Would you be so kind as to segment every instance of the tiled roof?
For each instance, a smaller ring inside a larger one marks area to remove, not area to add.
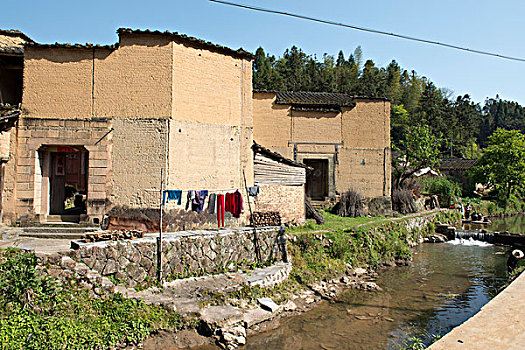
[[[307,165],[295,161],[285,157],[280,154],[276,152],[274,152],[263,146],[254,141],[252,147],[253,151],[260,154],[264,155],[276,161],[289,165],[303,168],[310,169]]]
[[[440,170],[464,170],[472,168],[475,164],[477,160],[475,159],[452,158],[451,158],[444,158],[446,159],[441,159],[439,167]]]
[[[234,50],[227,47],[216,44],[175,32],[166,31],[136,30],[128,28],[119,28],[116,32],[120,35],[127,34],[134,34],[141,35],[141,34],[165,36],[177,41],[189,44],[194,46],[228,55],[252,60],[254,57],[251,53],[242,49]],[[50,48],[82,49],[91,49],[95,48],[100,49],[110,49],[112,50],[117,49],[119,44],[105,45],[97,45],[89,43],[83,44],[58,43],[50,44],[43,44],[31,42],[24,45],[29,47]]]
[[[15,55],[23,55],[24,51],[23,47],[9,46],[11,47],[0,47],[0,54]]]
[[[276,104],[304,105],[309,106],[322,106],[345,107],[354,107],[356,99],[365,99],[389,101],[389,99],[382,97],[373,97],[355,96],[346,94],[338,93],[314,92],[275,91],[270,90],[254,90],[254,93],[276,93]]]
[[[33,40],[25,34],[22,32],[18,30],[12,30],[0,29],[0,35],[10,36],[19,37],[23,39],[24,41],[29,42],[33,42]]]
[[[251,53],[242,49],[234,50],[230,48],[212,43],[207,41],[175,32],[167,31],[163,31],[154,30],[156,31],[146,30],[136,30],[128,28],[120,28],[116,31],[119,35],[123,34],[141,34],[158,35],[170,37],[176,40],[197,46],[212,51],[214,51],[232,56],[239,57],[252,60],[256,57]]]
[[[32,42],[31,43],[27,43],[23,46],[29,47],[44,48],[55,48],[78,49],[91,49],[95,48],[100,49],[110,49],[112,50],[117,48],[117,44],[108,45],[90,44],[92,43],[80,44],[60,43],[48,44],[44,44]]]
[[[14,126],[14,124],[20,115],[20,109],[7,105],[0,104],[0,131],[6,131],[10,129],[10,128]]]

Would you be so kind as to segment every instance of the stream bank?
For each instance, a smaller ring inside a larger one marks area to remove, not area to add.
[[[372,223],[356,228],[323,233],[309,232],[294,233],[289,236],[288,245],[289,253],[292,258],[293,266],[289,279],[274,288],[264,289],[256,287],[246,288],[239,292],[223,295],[217,295],[212,298],[213,302],[205,307],[210,308],[234,304],[236,309],[246,315],[235,322],[224,322],[206,325],[204,333],[209,335],[224,347],[233,348],[242,345],[246,342],[246,333],[251,334],[274,328],[279,325],[280,320],[303,313],[323,301],[336,299],[338,295],[349,289],[373,291],[381,290],[374,281],[378,276],[375,269],[400,265],[407,266],[412,258],[411,248],[422,242],[424,237],[434,232],[435,223],[440,222],[454,223],[461,219],[458,211],[435,211],[405,218],[400,218]],[[145,342],[145,348],[159,347],[158,338],[153,337]],[[275,303],[275,310],[267,311],[272,308],[261,303],[261,299],[266,297]],[[201,349],[216,348],[209,344]]]

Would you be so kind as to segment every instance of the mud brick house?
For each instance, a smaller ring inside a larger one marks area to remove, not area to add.
[[[307,174],[306,187],[307,194],[311,199],[324,201],[350,189],[357,191],[366,199],[381,198],[383,202],[389,202],[391,189],[390,104],[389,99],[358,97],[334,93],[263,91],[254,91],[254,139],[263,146],[284,156],[305,164],[314,169]]]
[[[65,218],[69,214],[97,224],[109,208],[116,205],[136,207],[158,207],[159,194],[146,189],[159,189],[161,169],[165,169],[166,187],[176,189],[243,188],[243,171],[249,186],[253,184],[253,143],[252,55],[241,49],[235,50],[176,33],[120,28],[118,32],[119,40],[115,45],[39,44],[25,38],[25,47],[14,51],[18,66],[23,53],[23,86],[21,70],[7,78],[13,95],[5,92],[5,66],[0,67],[3,96],[11,96],[13,103],[22,102],[22,110],[15,129],[11,129],[9,160],[6,164],[2,199],[4,221],[8,223],[24,220],[47,222]],[[69,203],[63,200],[72,192],[77,193]],[[0,50],[0,62],[5,62],[2,53],[8,49]]]
[[[253,148],[254,154],[254,184],[260,186],[260,193],[254,200],[254,207],[257,212],[279,212],[282,223],[304,224],[305,220],[305,202],[304,198],[305,194],[306,172],[308,167],[302,163],[296,162],[266,148],[254,142]]]

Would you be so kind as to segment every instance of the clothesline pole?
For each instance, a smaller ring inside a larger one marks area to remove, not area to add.
[[[162,237],[163,215],[163,172],[164,168],[161,168],[161,172],[160,177],[161,181],[160,186],[160,203],[159,207],[160,209],[159,232],[159,236],[157,240],[157,253],[158,273],[158,277],[159,283],[162,283],[163,271],[162,272],[163,267],[162,256]]]
[[[253,224],[254,244],[257,262],[260,263],[262,262],[262,259],[261,259],[257,233],[255,224],[254,226]],[[245,189],[247,194],[247,198],[250,215],[251,218],[253,218],[253,212],[252,212],[250,200],[248,192],[247,183],[244,168],[243,171],[243,176],[245,187]]]

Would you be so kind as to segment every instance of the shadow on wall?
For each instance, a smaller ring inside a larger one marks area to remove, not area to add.
[[[141,230],[145,232],[159,232],[160,213],[159,209],[151,208],[132,208],[124,206],[116,206],[106,213],[102,228],[110,230],[127,229],[132,229]],[[181,231],[198,228],[217,228],[217,219],[215,214],[204,211],[200,214],[193,211],[188,211],[181,209],[174,209],[167,212],[163,210],[163,231],[170,232]],[[233,222],[230,212],[226,214],[225,220],[227,224]]]

